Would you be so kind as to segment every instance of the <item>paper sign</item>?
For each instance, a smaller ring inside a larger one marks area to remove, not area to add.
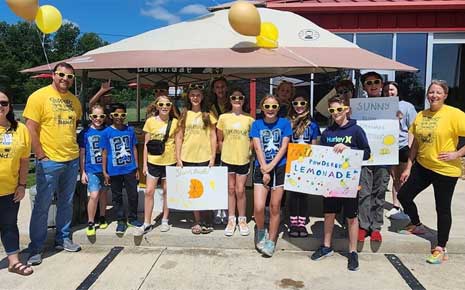
[[[358,125],[363,128],[367,136],[371,151],[371,155],[369,160],[363,162],[363,165],[398,165],[398,148],[399,126],[399,122],[396,118],[395,120],[373,120],[357,121]]]
[[[350,99],[351,115],[351,119],[362,120],[389,119],[393,119],[398,120],[397,115],[398,110],[399,112],[399,101],[398,97],[379,97],[375,98],[354,98]]]
[[[335,153],[332,147],[303,144],[289,144],[288,149],[284,189],[287,190],[328,197],[356,198],[358,189],[363,156],[363,151],[347,149],[340,153]]]
[[[167,176],[167,196],[168,208],[183,210],[203,210],[228,209],[228,204],[227,199],[228,195],[227,174],[227,167],[177,167],[169,166],[166,168]]]

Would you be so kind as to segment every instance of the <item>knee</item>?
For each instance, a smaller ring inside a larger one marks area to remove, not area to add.
[[[279,215],[280,213],[280,208],[281,208],[280,204],[270,204],[270,211],[271,215]]]
[[[235,193],[235,188],[234,186],[230,186],[229,188],[228,186],[228,193],[230,196],[234,196],[236,192]]]
[[[237,197],[242,199],[245,195],[245,191],[244,187],[236,187],[235,192],[236,190],[236,195]]]
[[[153,188],[154,189],[149,189],[145,191],[145,197],[151,198],[155,197],[154,196],[155,189]]]
[[[93,202],[97,202],[97,201],[99,197],[99,193],[97,192],[91,192],[89,196],[89,199],[93,201]]]

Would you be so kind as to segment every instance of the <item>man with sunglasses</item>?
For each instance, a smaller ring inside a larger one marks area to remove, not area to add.
[[[28,99],[23,115],[26,120],[26,124],[31,136],[32,145],[36,158],[36,173],[37,191],[30,221],[30,236],[31,242],[29,246],[30,253],[28,265],[39,265],[42,261],[42,254],[44,243],[47,237],[47,223],[49,210],[54,194],[57,194],[57,208],[55,245],[57,249],[73,252],[78,252],[82,248],[70,240],[70,229],[73,207],[73,199],[78,171],[79,148],[77,142],[76,129],[78,120],[82,117],[81,105],[78,98],[69,91],[74,82],[74,69],[69,63],[58,63],[54,69],[52,84],[34,92]]]
[[[383,208],[385,200],[385,196],[390,178],[389,166],[378,165],[376,166],[366,166],[366,170],[362,172],[360,180],[361,188],[359,195],[359,225],[358,242],[363,243],[369,234],[371,242],[382,242],[381,229],[383,222]],[[369,98],[382,96],[383,80],[379,73],[371,71],[361,75],[361,80],[363,87]]]

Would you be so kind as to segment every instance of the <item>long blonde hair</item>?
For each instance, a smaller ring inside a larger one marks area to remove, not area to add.
[[[166,99],[172,103],[171,109],[169,115],[169,119],[178,118],[179,118],[179,115],[176,107],[174,103],[170,97],[165,95],[160,95],[151,103],[147,106],[146,114],[146,118],[148,118],[151,116],[157,116],[159,113],[158,109],[157,104],[161,98],[165,98]]]

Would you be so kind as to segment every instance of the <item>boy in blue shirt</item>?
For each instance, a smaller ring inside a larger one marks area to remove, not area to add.
[[[356,124],[356,121],[348,118],[349,109],[348,100],[341,96],[336,96],[329,99],[328,103],[329,107],[328,109],[334,122],[332,126],[328,127],[322,134],[320,140],[320,144],[326,146],[333,146],[335,153],[341,153],[347,148],[360,150],[364,151],[363,160],[369,159],[371,153],[367,138],[363,129]],[[311,257],[312,260],[319,260],[325,257],[331,256],[334,252],[331,246],[332,234],[336,214],[343,210],[344,215],[347,219],[349,236],[348,270],[355,271],[359,268],[358,256],[356,251],[358,231],[358,198],[338,198],[334,197],[328,198],[325,197],[323,201],[324,215],[324,243]],[[364,174],[364,166],[361,174]]]
[[[113,198],[113,205],[116,211],[118,223],[116,230],[116,234],[124,234],[128,226],[140,227],[143,224],[137,220],[138,197],[137,184],[139,178],[138,165],[137,141],[134,128],[124,124],[127,115],[125,104],[117,103],[112,105],[110,116],[113,120],[113,124],[105,129],[100,140],[100,147],[102,148],[103,168],[103,173],[106,185],[111,185],[111,189]],[[128,198],[128,214],[127,219],[123,205],[123,198],[122,194],[123,186],[125,187]]]

